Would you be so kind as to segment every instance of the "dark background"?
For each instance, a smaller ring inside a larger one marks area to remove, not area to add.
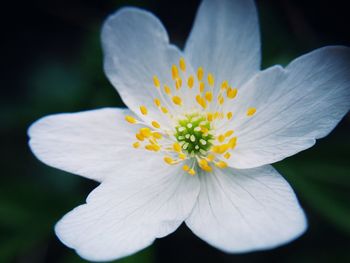
[[[61,244],[53,234],[53,226],[58,219],[77,205],[84,202],[86,196],[97,185],[93,182],[46,166],[35,159],[28,149],[26,130],[31,123],[40,117],[57,112],[73,112],[107,106],[121,106],[122,102],[103,74],[99,30],[106,16],[121,6],[130,5],[142,7],[155,13],[164,23],[169,32],[172,41],[182,47],[191,27],[199,1],[164,1],[159,0],[129,1],[77,1],[43,1],[7,1],[1,4],[1,58],[0,137],[2,142],[0,149],[1,168],[0,199],[0,262],[53,262],[66,263],[85,262],[72,251]],[[291,243],[272,250],[245,254],[229,255],[216,250],[197,238],[184,226],[169,236],[156,241],[153,246],[133,256],[117,261],[126,263],[141,262],[315,262],[350,262],[350,199],[349,116],[325,139],[320,140],[315,147],[275,165],[295,189],[309,220],[309,229],[302,237]],[[350,15],[347,1],[334,0],[324,1],[263,0],[257,1],[262,36],[263,68],[276,64],[286,65],[294,58],[313,49],[330,44],[341,44],[350,46]]]

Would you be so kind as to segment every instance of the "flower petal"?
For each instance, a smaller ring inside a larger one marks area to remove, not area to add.
[[[106,180],[88,196],[87,203],[76,208],[63,217],[57,224],[55,229],[58,236],[63,243],[76,250],[79,255],[88,260],[98,261],[113,260],[136,252],[148,246],[157,238],[162,237],[174,231],[185,219],[189,214],[193,207],[199,191],[198,177],[192,177],[182,171],[179,167],[165,165],[160,157],[155,154],[148,156],[147,161],[133,162],[127,162],[117,170],[119,176],[111,177]]]
[[[200,6],[191,34],[186,44],[185,53],[190,60],[194,68],[202,67],[207,71],[213,73],[218,81],[228,80],[231,85],[240,86],[245,82],[254,74],[259,71],[261,58],[260,51],[260,38],[258,21],[256,9],[253,1],[249,0],[220,0],[214,1],[208,0],[204,0]]]
[[[338,123],[348,111],[350,107],[350,48],[337,46],[322,48],[305,55],[293,61],[284,69],[278,66],[268,69],[259,74],[243,87],[237,99],[238,104],[232,108],[238,118],[232,122],[238,137],[237,146],[229,164],[237,168],[250,168],[278,161],[313,146],[316,139],[326,136]],[[255,115],[251,117],[245,116],[245,112],[248,107],[255,107],[257,110]]]
[[[149,154],[145,151],[141,150],[136,153],[131,144],[136,140],[135,135],[137,127],[133,125],[129,125],[124,121],[124,116],[131,113],[128,109],[117,109],[107,108],[102,109],[76,113],[58,114],[45,117],[32,124],[28,132],[30,139],[29,143],[32,151],[42,162],[54,167],[95,180],[100,181],[109,176],[118,176],[118,169],[127,161],[134,162],[145,159]]]
[[[307,224],[304,214],[289,184],[270,166],[264,166],[254,169],[238,170],[229,168],[225,170],[217,170],[210,174],[204,174],[200,177],[201,187],[197,203],[186,222],[187,226],[198,236],[210,244],[226,252],[246,252],[256,250],[272,248],[290,241],[302,234],[306,228]]]
[[[155,119],[164,125],[169,124],[169,119],[154,106],[154,99],[160,97],[157,89],[154,84],[153,77],[157,76],[160,82],[160,90],[166,84],[174,90],[175,85],[172,77],[171,70],[173,64],[178,64],[181,57],[181,52],[175,46],[170,45],[167,33],[160,21],[154,16],[151,13],[134,8],[124,8],[108,18],[103,27],[102,34],[102,41],[105,58],[104,65],[106,74],[111,82],[118,91],[126,105],[133,111],[146,121],[150,123]],[[165,95],[161,102],[165,102],[170,111],[174,109],[171,99]],[[150,113],[146,116],[141,115],[139,109],[139,105],[145,105]],[[190,71],[190,65],[187,65],[187,71]]]

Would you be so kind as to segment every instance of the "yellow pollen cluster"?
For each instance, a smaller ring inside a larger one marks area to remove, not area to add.
[[[153,103],[160,112],[170,118],[170,123],[175,123],[174,131],[163,128],[159,122],[155,120],[151,120],[146,123],[132,116],[125,116],[125,119],[128,123],[142,126],[138,130],[135,135],[136,140],[132,145],[135,149],[140,148],[155,152],[161,152],[165,154],[163,158],[164,162],[169,165],[176,165],[183,162],[182,170],[190,175],[195,175],[199,169],[206,172],[211,172],[214,166],[221,169],[229,167],[226,161],[230,159],[237,144],[237,138],[234,131],[229,129],[225,129],[227,123],[233,119],[235,115],[230,111],[225,111],[225,104],[229,103],[237,97],[238,89],[230,86],[227,80],[217,84],[214,74],[210,72],[206,73],[202,67],[199,67],[195,73],[188,72],[185,59],[180,58],[178,65],[172,65],[170,72],[173,83],[162,83],[156,74],[152,78],[153,85],[156,89],[159,96],[153,98]],[[251,117],[257,112],[256,108],[252,107],[246,107],[246,117]],[[139,107],[140,115],[144,116],[148,115],[148,109],[144,104]],[[188,109],[187,105],[192,96],[193,105],[198,105],[191,108],[195,108],[186,113]],[[174,112],[182,112],[174,116]],[[188,93],[184,90],[187,86]]]

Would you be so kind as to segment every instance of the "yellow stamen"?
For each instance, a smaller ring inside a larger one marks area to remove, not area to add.
[[[256,110],[256,108],[250,107],[252,108],[248,108],[247,112],[247,116],[253,116],[255,114]]]
[[[233,139],[232,137],[228,143],[229,148],[231,149],[235,148],[237,141],[237,137],[233,137]]]
[[[143,141],[144,141],[144,137],[145,138],[141,133],[136,133],[135,135],[138,140]]]
[[[173,96],[172,99],[173,103],[179,106],[180,105],[182,104],[182,101],[180,97],[178,96]]]
[[[165,107],[161,107],[161,111],[165,114],[168,113],[168,109]]]
[[[214,160],[215,159],[215,155],[211,154],[210,153],[207,157],[208,161],[210,161],[210,162]]]
[[[161,104],[161,103],[159,99],[157,98],[154,99],[154,103],[158,108]]]
[[[191,76],[189,76],[187,83],[188,87],[191,89],[193,88],[194,84],[194,78],[192,74]]]
[[[225,136],[221,134],[221,135],[218,136],[218,141],[221,143],[225,140]]]
[[[159,88],[160,86],[160,82],[157,76],[153,76],[153,82],[155,86],[155,87]]]
[[[155,139],[161,139],[162,137],[162,135],[161,134],[157,132],[153,132],[152,135]]]
[[[228,83],[229,82],[226,81],[222,82],[221,86],[221,90],[226,90],[228,87]]]
[[[162,148],[157,144],[152,144],[153,150],[157,152],[158,151]]]
[[[177,90],[179,90],[182,86],[182,79],[180,78],[176,78],[175,81],[175,85]]]
[[[135,118],[131,116],[125,116],[125,120],[130,123],[133,124],[137,122]]]
[[[232,130],[227,131],[225,133],[225,137],[229,137],[235,132]]]
[[[208,75],[208,83],[210,87],[213,87],[214,85],[214,77],[210,72]]]
[[[179,76],[178,69],[176,65],[173,65],[172,68],[172,77],[174,80],[178,78]]]
[[[228,88],[227,91],[227,97],[230,99],[232,99],[236,97],[238,90],[236,88],[232,89],[233,88]]]
[[[164,160],[167,164],[171,164],[170,165],[174,163],[174,161],[171,157],[167,156],[166,157],[165,155]]]
[[[182,169],[185,171],[189,171],[190,169],[190,167],[188,165],[184,165]]]
[[[224,158],[229,159],[231,156],[232,155],[228,152],[227,151],[224,155]]]
[[[204,72],[202,67],[199,67],[197,71],[197,77],[200,82],[203,78]]]
[[[228,167],[227,163],[224,161],[217,161],[219,162],[215,162],[215,165],[218,167],[223,169]]]
[[[137,142],[133,143],[133,146],[135,149],[140,147],[140,142]]]
[[[142,137],[149,138],[152,134],[150,128],[146,127],[140,129],[140,134],[144,136]]]
[[[171,90],[169,86],[165,85],[164,86],[164,92],[168,95],[170,95],[171,94]]]
[[[207,113],[207,120],[210,122],[214,121],[213,120],[213,114],[211,113]]]
[[[154,128],[160,128],[160,124],[156,121],[152,121],[152,123],[151,123]]]
[[[199,95],[197,95],[196,98],[197,103],[203,107],[205,110],[206,106],[206,103],[204,99]]]
[[[181,160],[185,160],[186,158],[186,154],[182,153],[178,153],[180,154],[178,155]]]
[[[145,146],[145,149],[151,151],[153,151],[153,146],[150,144],[149,144]]]
[[[219,154],[223,154],[225,152],[229,149],[229,144],[224,144],[220,145],[216,145],[211,148],[211,150],[215,153]]]
[[[180,144],[176,142],[176,143],[173,144],[173,147],[174,151],[178,152],[179,154],[181,151],[181,145]]]
[[[208,91],[205,93],[205,97],[208,102],[211,102],[213,97],[213,96],[212,92]]]
[[[207,160],[203,159],[200,159],[198,162],[199,165],[202,170],[203,168],[203,170],[208,172],[212,171],[212,169],[208,164]]]
[[[195,176],[195,172],[194,169],[190,169],[188,172],[189,174],[193,176],[194,174]]]
[[[184,58],[180,58],[179,65],[181,70],[184,71],[186,70],[186,64]]]
[[[199,85],[199,90],[202,94],[203,90],[204,92],[205,86],[204,82],[200,82]]]
[[[218,99],[219,104],[222,105],[224,104],[224,98],[221,94]]]
[[[147,106],[142,105],[141,107],[140,105],[140,111],[143,115],[147,115],[148,111],[146,107]]]
[[[198,162],[199,165],[202,166],[208,166],[208,164],[207,160],[203,159],[200,159]]]
[[[227,115],[227,119],[230,120],[232,119],[233,115],[233,113],[232,112],[228,112]]]

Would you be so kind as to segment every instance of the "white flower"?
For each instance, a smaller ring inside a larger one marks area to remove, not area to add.
[[[111,260],[131,254],[150,245],[155,239],[172,233],[183,221],[198,236],[210,244],[226,252],[242,252],[272,248],[293,240],[304,232],[307,225],[305,216],[290,186],[270,164],[313,146],[316,139],[326,136],[348,111],[350,100],[350,48],[338,46],[321,48],[294,60],[285,68],[276,65],[260,72],[260,42],[257,15],[253,1],[241,0],[204,0],[200,7],[184,52],[170,44],[167,34],[159,20],[148,12],[133,8],[124,8],[108,18],[103,27],[102,40],[105,57],[105,72],[129,109],[108,108],[84,112],[48,116],[34,123],[29,130],[30,146],[35,155],[46,164],[95,180],[102,183],[88,197],[86,203],[68,213],[56,225],[56,233],[62,242],[77,251],[82,257],[92,260]]]

